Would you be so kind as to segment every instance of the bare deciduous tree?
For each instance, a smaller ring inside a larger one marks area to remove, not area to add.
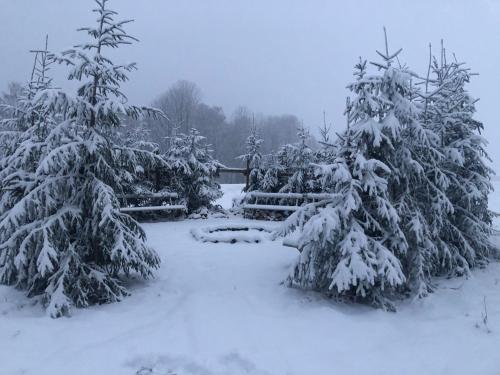
[[[183,132],[187,134],[191,128],[195,126],[193,123],[194,118],[194,114],[201,101],[201,91],[195,83],[184,80],[179,80],[172,87],[155,101],[154,106],[160,109],[169,117],[164,121],[164,125],[168,127],[169,135],[174,127],[178,128]]]

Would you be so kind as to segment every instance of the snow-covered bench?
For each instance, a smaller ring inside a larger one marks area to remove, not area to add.
[[[127,213],[151,213],[160,211],[167,212],[187,212],[187,208],[185,204],[181,204],[177,203],[179,197],[177,193],[169,192],[160,192],[156,193],[132,194],[122,194],[117,196],[121,203],[120,211]]]
[[[246,194],[241,207],[245,217],[249,216],[255,218],[259,213],[266,217],[273,213],[277,214],[272,217],[275,218],[285,217],[297,210],[304,204],[310,203],[332,198],[332,194],[324,193],[267,193],[254,191]]]

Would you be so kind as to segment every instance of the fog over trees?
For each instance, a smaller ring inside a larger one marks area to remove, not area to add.
[[[301,125],[301,121],[293,114],[268,115],[255,113],[249,108],[242,105],[231,114],[226,114],[221,106],[204,104],[202,90],[196,83],[185,80],[179,80],[153,101],[152,106],[161,110],[165,113],[166,117],[157,119],[148,119],[135,121],[129,118],[121,133],[129,131],[136,133],[133,129],[141,128],[146,130],[145,136],[147,141],[152,141],[158,144],[160,151],[166,151],[175,132],[188,134],[191,128],[195,128],[205,137],[207,145],[213,152],[213,156],[226,166],[239,167],[244,166],[242,160],[237,158],[245,148],[245,142],[254,124],[259,135],[264,141],[262,145],[262,154],[268,154],[275,151],[284,144],[297,142],[297,131]],[[242,176],[236,175],[225,175],[220,177],[222,182],[242,182]],[[314,138],[310,137],[310,143],[315,144]]]
[[[168,148],[175,130],[188,135],[190,129],[195,128],[206,138],[206,143],[213,152],[213,157],[226,166],[243,167],[243,161],[237,158],[244,151],[246,139],[250,133],[253,123],[257,129],[259,135],[264,141],[260,149],[264,155],[275,151],[284,144],[297,142],[297,131],[301,125],[301,120],[292,114],[284,114],[272,115],[255,113],[249,108],[241,106],[230,114],[226,114],[221,106],[205,104],[202,89],[194,82],[180,79],[158,96],[150,105],[163,111],[167,117],[155,119],[150,118],[138,120],[128,119],[120,130],[122,134],[137,134],[140,128],[143,140],[157,143],[161,152],[165,152]],[[0,97],[0,102],[13,105],[22,85],[14,81],[4,89]],[[243,177],[239,175],[224,175],[220,177],[221,182],[243,182]],[[310,144],[314,146],[314,138],[310,137]]]

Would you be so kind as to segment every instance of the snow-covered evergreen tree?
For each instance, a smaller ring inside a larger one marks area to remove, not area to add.
[[[319,128],[320,136],[320,145],[319,149],[314,152],[314,158],[315,163],[331,163],[335,158],[337,152],[335,143],[331,136],[331,132],[332,124],[328,125],[326,119],[326,114],[327,113],[323,112],[323,125]]]
[[[257,128],[254,124],[250,129],[250,134],[247,138],[246,143],[246,153],[237,158],[250,162],[250,167],[258,168],[262,157],[260,150],[263,140],[259,136]]]
[[[385,53],[377,52],[383,59],[382,63],[373,63],[381,74],[367,75],[367,62],[361,61],[356,67],[357,81],[348,86],[355,96],[347,109],[350,127],[340,136],[335,162],[318,164],[317,168],[323,191],[332,193],[332,199],[308,205],[291,216],[284,225],[283,234],[299,228],[302,254],[290,278],[291,284],[332,294],[369,297],[378,303],[385,303],[387,286],[421,297],[433,290],[432,277],[437,275],[464,274],[473,266],[484,263],[493,254],[490,242],[492,215],[487,206],[488,195],[491,190],[490,177],[492,172],[486,164],[485,140],[478,135],[483,125],[473,118],[475,102],[464,88],[471,75],[461,64],[433,64],[436,79],[424,81],[426,89],[423,94],[412,82],[420,77],[395,61],[398,52],[389,55],[387,43]],[[426,86],[433,84],[432,91]]]
[[[41,119],[40,107],[34,100],[35,95],[41,90],[46,89],[50,86],[51,80],[48,75],[49,67],[52,62],[48,55],[47,44],[44,51],[37,51],[33,66],[31,79],[27,85],[23,86],[12,83],[9,87],[9,94],[4,94],[0,101],[0,111],[2,115],[0,118],[0,158],[10,155],[16,150],[19,145],[28,135],[23,133]],[[39,137],[43,135],[41,131],[38,131]],[[40,124],[37,128],[44,127]]]
[[[408,252],[402,261],[408,280],[408,286],[417,296],[425,296],[429,290],[429,284],[436,253],[436,240],[441,216],[451,208],[443,190],[446,185],[446,180],[439,167],[440,154],[436,135],[421,122],[421,108],[417,99],[418,91],[412,83],[414,74],[404,67],[395,66],[394,55],[390,56],[386,47],[386,54],[381,54],[384,62],[378,66],[384,70],[380,92],[381,99],[386,103],[385,112],[381,115],[385,133],[394,135],[392,143],[393,149],[387,164],[391,166],[391,176],[389,180],[390,197],[400,216],[400,226],[408,243]]]
[[[131,194],[146,195],[156,193],[164,187],[160,185],[161,179],[161,174],[168,170],[167,166],[156,163],[149,164],[137,164],[132,174],[127,168],[119,169],[121,184],[121,189],[126,194]],[[126,123],[120,128],[116,135],[116,142],[121,146],[127,148],[151,152],[159,155],[159,147],[158,143],[150,141],[150,129],[147,127],[146,118],[142,117],[136,121],[132,118],[128,118]],[[127,199],[127,203],[135,203],[140,201],[142,204],[151,205],[149,200],[137,198],[132,202]]]
[[[190,213],[200,209],[210,207],[215,200],[222,196],[222,192],[220,186],[216,181],[217,171],[222,165],[212,157],[210,148],[205,142],[205,137],[201,136],[196,129],[191,129],[188,135],[175,132],[171,141],[171,145],[164,157],[172,171],[167,174],[167,179],[166,184],[170,187],[172,191],[178,192],[181,197],[185,200],[188,210]]]
[[[443,222],[440,228],[439,261],[436,273],[452,275],[468,274],[470,268],[483,264],[494,254],[490,240],[492,232],[492,214],[488,208],[488,195],[493,189],[490,181],[493,171],[485,163],[488,158],[485,148],[487,141],[480,135],[484,124],[474,119],[476,100],[471,97],[465,88],[471,78],[470,70],[461,63],[447,61],[444,48],[442,48],[440,59],[434,58],[430,67],[434,77],[426,82],[435,93],[431,101],[426,102],[425,120],[439,137],[442,154],[441,166],[448,179],[446,194],[453,208],[443,218]]]
[[[45,90],[37,94],[37,102],[43,103],[43,110],[61,117],[61,121],[49,131],[45,139],[46,149],[35,171],[35,185],[17,203],[0,218],[0,279],[2,283],[13,284],[26,290],[29,296],[41,296],[51,316],[56,317],[69,313],[72,306],[83,307],[93,304],[118,301],[128,294],[121,280],[122,275],[134,274],[147,278],[159,264],[159,257],[146,243],[145,235],[138,223],[129,216],[120,212],[115,192],[121,190],[122,183],[120,169],[126,169],[132,174],[138,164],[163,164],[162,159],[150,152],[118,146],[111,140],[124,115],[139,117],[145,110],[127,104],[125,96],[120,90],[120,84],[127,80],[127,73],[135,69],[135,64],[116,65],[105,54],[106,48],[116,48],[135,40],[124,31],[124,25],[130,21],[114,22],[115,12],[107,8],[108,0],[96,0],[97,26],[80,29],[89,35],[90,41],[53,58],[72,67],[68,79],[82,82],[74,98],[60,91]]]
[[[254,190],[258,190],[264,192],[279,192],[284,185],[286,181],[284,180],[283,173],[285,172],[285,168],[277,161],[277,156],[273,154],[265,156],[261,162],[261,166],[259,170],[260,177],[258,179],[259,182],[257,186]]]
[[[0,104],[0,108],[2,111],[4,118],[0,119],[0,160],[13,153],[21,140],[22,132],[25,127],[20,127],[22,121],[21,117],[25,118],[27,117],[22,115],[22,108],[19,107],[26,103],[25,98],[27,98],[27,89],[23,87],[23,93],[17,101],[15,105],[5,104]]]
[[[295,144],[291,144],[283,146],[278,153],[278,159],[290,175],[285,185],[279,190],[282,192],[288,192],[305,193],[313,190],[313,184],[311,162],[313,161],[314,153],[308,145],[309,133],[307,129],[302,125],[298,130],[297,136],[299,141]]]
[[[302,125],[298,130],[297,136],[299,141],[293,144],[286,144],[282,146],[274,153],[267,155],[260,155],[260,147],[264,140],[258,138],[256,129],[252,129],[250,135],[247,140],[247,153],[238,157],[244,160],[248,160],[252,169],[250,177],[250,182],[248,191],[252,191],[256,190],[264,192],[289,192],[304,193],[314,191],[316,185],[313,179],[313,169],[311,164],[316,160],[316,153],[309,147],[308,142],[310,136],[308,130]]]
[[[132,118],[127,119],[127,120],[120,129],[117,134],[117,143],[124,146],[136,149],[141,149],[148,150],[155,153],[159,153],[159,144],[155,142],[151,141],[151,131],[145,118],[143,117],[136,121]]]
[[[328,294],[363,299],[375,304],[391,307],[386,296],[406,281],[399,257],[407,252],[407,243],[399,225],[399,215],[391,202],[388,182],[391,172],[390,166],[385,163],[387,156],[393,154],[394,141],[398,133],[385,131],[384,117],[378,117],[386,111],[386,99],[380,96],[381,88],[385,82],[383,76],[366,76],[366,61],[361,61],[356,67],[357,81],[350,87],[357,96],[354,100],[352,111],[349,115],[352,123],[340,138],[338,155],[333,163],[317,166],[317,177],[321,179],[322,191],[332,194],[332,198],[305,206],[287,219],[283,233],[300,230],[299,246],[302,251],[289,280],[292,285],[315,290]]]
[[[443,216],[450,212],[451,206],[445,192],[448,181],[440,166],[442,155],[439,145],[439,137],[422,119],[423,104],[419,98],[429,98],[429,94],[423,95],[413,83],[417,75],[394,60],[401,50],[390,55],[386,39],[385,53],[377,52],[382,58],[382,63],[371,63],[382,71],[379,98],[384,104],[382,111],[376,115],[383,125],[384,134],[391,134],[392,152],[385,156],[385,162],[391,169],[389,184],[390,200],[397,210],[400,221],[400,227],[408,244],[408,251],[405,257],[401,259],[408,280],[407,286],[416,296],[425,296],[431,289],[430,278],[435,271],[437,260],[439,232]]]
[[[19,102],[19,98],[21,95],[21,93],[24,89],[20,83],[16,82],[12,82],[8,84],[8,89],[0,94],[0,120],[11,118],[12,114],[12,108]],[[1,124],[0,124],[0,131],[7,129]]]
[[[8,116],[0,122],[4,130],[0,132],[0,217],[11,208],[34,187],[36,178],[35,173],[38,164],[43,156],[46,148],[45,139],[50,129],[54,127],[55,121],[53,114],[44,111],[42,103],[37,100],[36,95],[40,92],[49,88],[52,80],[48,75],[49,66],[52,62],[48,56],[47,45],[45,50],[36,55],[30,82],[25,86],[20,88],[15,103],[3,105],[4,111]]]
[[[263,141],[259,136],[257,128],[254,123],[251,128],[250,133],[246,141],[246,153],[238,157],[240,159],[244,161],[246,166],[250,169],[249,184],[247,191],[258,190],[259,184],[263,177],[263,174],[261,170],[261,165],[262,155],[260,150],[262,145]]]

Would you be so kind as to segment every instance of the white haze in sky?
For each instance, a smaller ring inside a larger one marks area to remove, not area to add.
[[[500,73],[498,67],[500,59],[500,1],[488,0],[341,1],[303,0],[212,0],[114,0],[109,3],[123,17],[137,20],[126,29],[142,42],[116,52],[117,61],[137,61],[139,68],[125,88],[130,100],[138,104],[148,104],[179,78],[194,81],[202,88],[204,102],[222,106],[229,117],[238,105],[247,105],[252,111],[270,114],[292,113],[297,115],[308,127],[315,128],[321,124],[324,110],[336,129],[343,129],[345,122],[343,115],[347,84],[352,80],[352,68],[359,56],[376,59],[375,49],[383,49],[382,26],[388,27],[390,49],[404,48],[401,60],[420,73],[425,74],[428,56],[428,43],[432,42],[436,52],[443,37],[447,48],[480,74],[469,87],[473,96],[480,97],[477,117],[485,123],[486,137],[490,142],[489,151],[494,160],[496,169],[500,170],[500,132],[497,124],[500,111]],[[74,29],[90,24],[95,17],[89,12],[94,3],[90,0],[0,0],[0,90],[4,90],[9,81],[27,81],[33,60],[27,50],[41,47],[45,34],[49,34],[50,49],[58,52],[85,38]],[[58,67],[53,72],[58,86],[69,87],[63,79],[66,68]]]

